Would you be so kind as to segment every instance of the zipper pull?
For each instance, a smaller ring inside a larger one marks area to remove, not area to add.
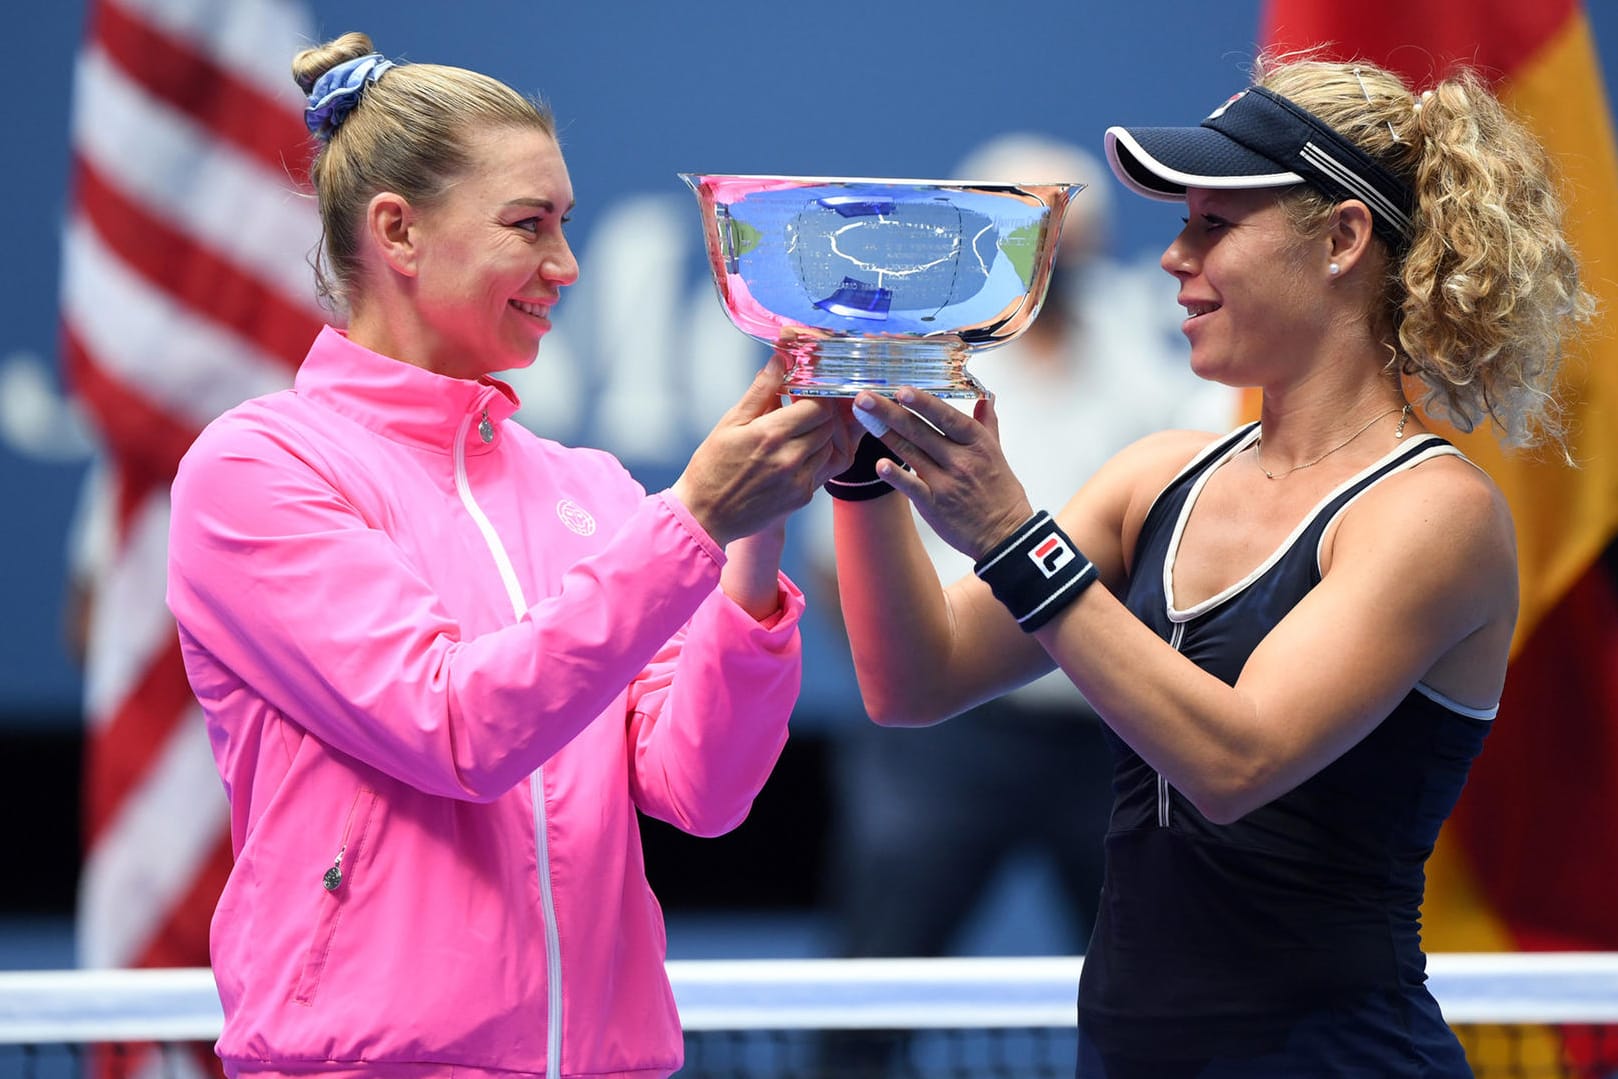
[[[494,430],[487,409],[484,409],[478,427],[479,434],[483,442],[486,444],[493,442]]]
[[[326,870],[323,876],[323,887],[329,892],[335,892],[344,879],[340,866],[343,856],[346,851],[346,845],[340,849],[335,858],[333,865]]]

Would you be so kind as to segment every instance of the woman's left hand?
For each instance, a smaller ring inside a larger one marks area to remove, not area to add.
[[[977,400],[971,418],[935,396],[907,386],[896,391],[894,401],[863,391],[854,400],[855,417],[907,463],[909,473],[890,460],[879,463],[878,474],[909,499],[923,519],[952,547],[977,560],[1029,518],[1033,511],[1024,489],[1011,470],[1002,451],[992,398]]]

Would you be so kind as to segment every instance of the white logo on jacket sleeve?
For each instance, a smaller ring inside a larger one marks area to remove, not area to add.
[[[558,517],[567,528],[581,536],[590,536],[596,531],[597,523],[591,514],[572,500],[565,498],[556,503],[556,512]]]

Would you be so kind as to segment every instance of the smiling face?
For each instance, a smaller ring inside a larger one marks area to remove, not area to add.
[[[412,233],[415,254],[411,290],[414,340],[403,346],[413,363],[452,377],[470,378],[529,365],[535,357],[541,337],[551,328],[550,315],[562,288],[577,279],[578,267],[563,230],[574,201],[566,166],[555,140],[543,131],[524,127],[498,127],[467,136],[471,166],[435,203],[416,209]]]
[[[1277,374],[1278,366],[1313,352],[1326,331],[1323,246],[1304,241],[1293,227],[1276,189],[1221,191],[1192,188],[1187,193],[1187,223],[1162,256],[1161,264],[1180,282],[1179,301],[1188,313],[1182,327],[1191,345],[1191,367],[1199,376],[1234,386],[1263,385]]]

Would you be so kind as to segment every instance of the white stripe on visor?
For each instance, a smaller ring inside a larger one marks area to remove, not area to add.
[[[1411,218],[1371,184],[1312,142],[1306,142],[1300,153],[1300,157],[1368,204],[1375,213],[1385,218],[1404,238],[1409,239],[1413,230]]]

